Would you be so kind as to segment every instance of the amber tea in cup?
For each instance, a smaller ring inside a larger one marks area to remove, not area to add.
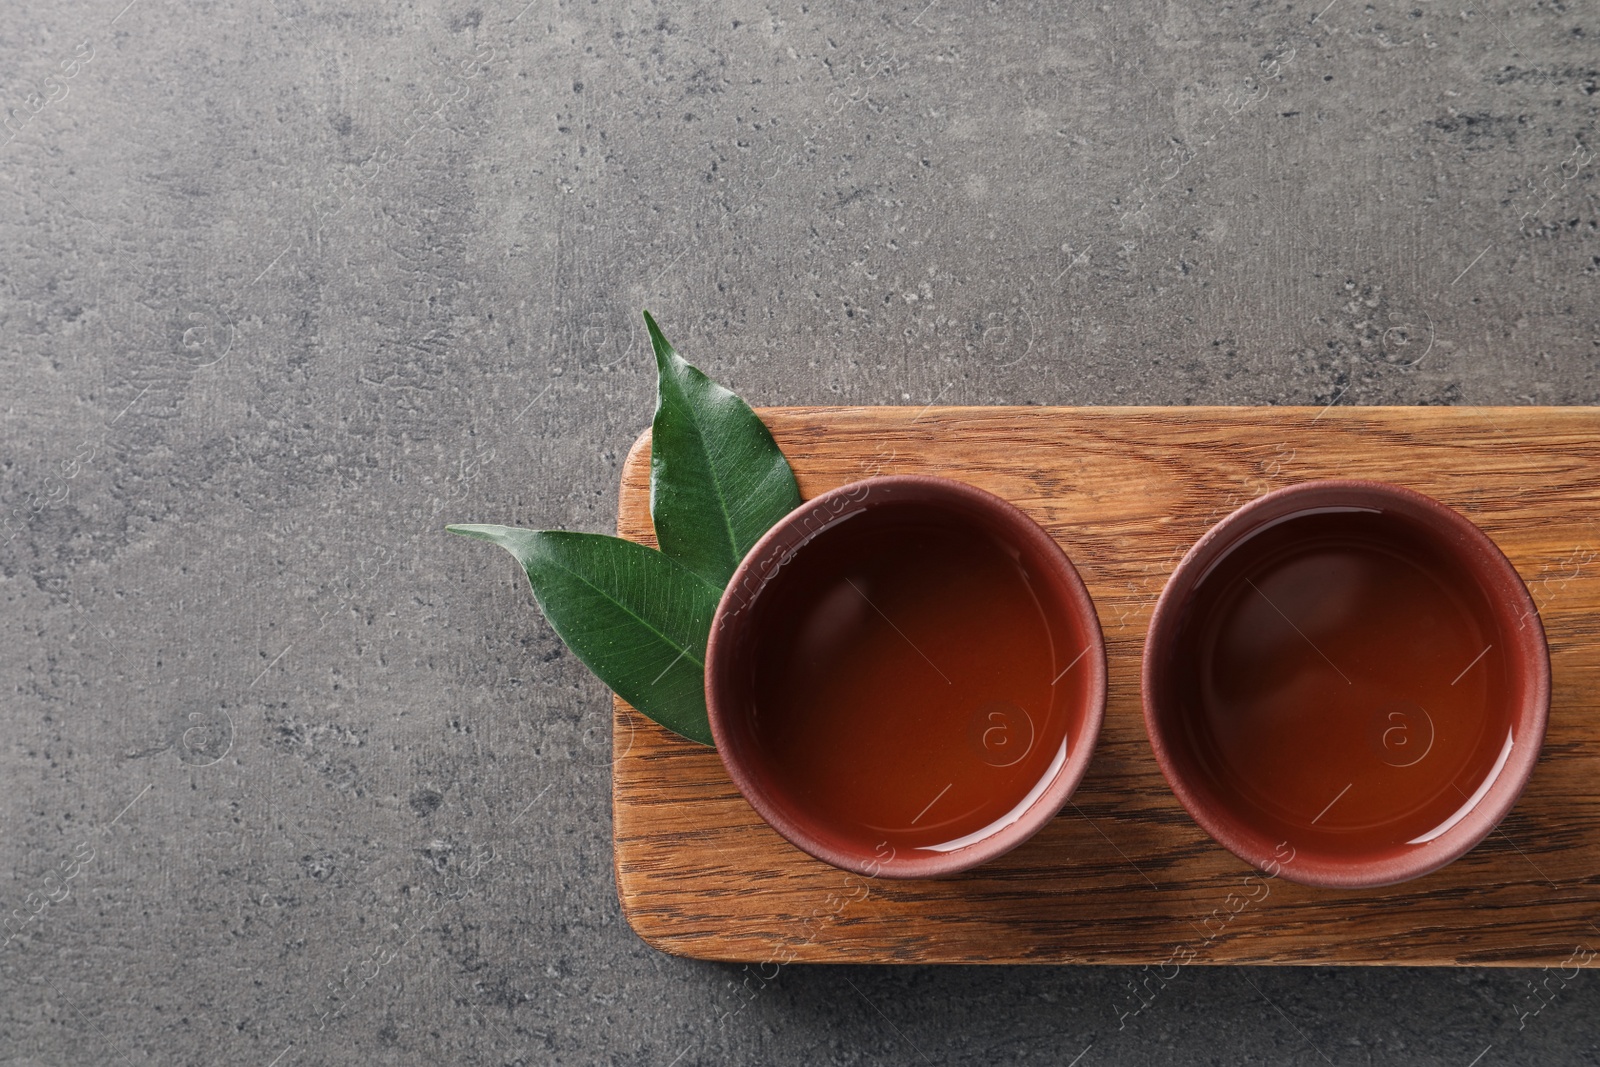
[[[1146,707],[1153,743],[1174,788],[1203,826],[1244,858],[1293,855],[1282,874],[1312,884],[1380,885],[1426,872],[1472,847],[1516,798],[1540,745],[1548,699],[1548,663],[1538,619],[1517,574],[1484,535],[1459,515],[1419,494],[1375,483],[1325,482],[1280,491],[1225,520],[1178,568],[1147,641]]]
[[[847,487],[802,508],[757,548],[731,584],[714,626],[707,678],[714,734],[730,772],[757,810],[796,845],[842,867],[890,876],[932,875],[965,869],[1015,845],[1055,813],[1081,773],[1097,730],[1104,689],[1103,648],[1087,595],[1059,547],[1020,511],[973,487],[932,478],[881,478]]]

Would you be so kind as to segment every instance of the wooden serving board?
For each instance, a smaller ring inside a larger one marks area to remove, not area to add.
[[[1600,936],[1600,408],[1426,408],[785,408],[760,412],[791,462],[806,498],[873,473],[921,473],[966,480],[1013,502],[1055,536],[1078,568],[1097,605],[1108,646],[1109,696],[1104,726],[1088,774],[1063,812],[1021,848],[972,872],[942,880],[895,882],[854,877],[801,853],[768,828],[737,792],[713,751],[678,738],[616,702],[613,782],[616,877],[623,911],[643,940],[672,954],[735,961],[1070,963],[1289,963],[1562,966]],[[1324,476],[1395,481],[1434,496],[1470,517],[1495,539],[1519,570],[1541,609],[1553,660],[1553,704],[1544,751],[1528,789],[1502,826],[1469,855],[1434,874],[1388,890],[1318,890],[1259,877],[1201,831],[1174,797],[1155,764],[1140,714],[1139,664],[1151,609],[1176,561],[1203,532],[1233,508],[1274,488]],[[650,544],[648,434],[636,444],[625,465],[618,527],[621,535]]]

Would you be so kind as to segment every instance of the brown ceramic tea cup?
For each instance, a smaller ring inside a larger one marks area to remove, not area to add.
[[[1313,886],[1370,888],[1429,874],[1473,849],[1515,804],[1538,758],[1550,705],[1550,666],[1542,624],[1524,582],[1490,538],[1459,513],[1411,489],[1373,481],[1329,480],[1289,486],[1244,505],[1207,532],[1178,564],[1154,610],[1142,663],[1143,710],[1155,757],[1178,799],[1212,838],[1255,867]]]
[[[1088,592],[1057,542],[1024,513],[996,496],[960,482],[924,476],[873,477],[817,496],[784,518],[752,548],[727,587],[713,621],[706,665],[706,691],[712,734],[729,775],[750,804],[784,838],[811,855],[848,871],[893,878],[936,877],[969,869],[1021,844],[1056,815],[1084,774],[1103,716],[1107,673],[1101,632]]]

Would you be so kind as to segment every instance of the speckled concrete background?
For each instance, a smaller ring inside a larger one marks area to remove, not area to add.
[[[1226,5],[774,4],[215,2],[25,0],[0,18],[0,314],[3,318],[0,781],[0,1064],[473,1064],[1518,1063],[1595,1062],[1600,977],[1488,971],[1190,970],[1119,1030],[1134,972],[1100,968],[791,968],[755,993],[740,969],[660,956],[621,921],[610,867],[607,693],[561,649],[506,559],[440,532],[453,519],[609,530],[622,455],[651,413],[652,379],[638,309],[649,306],[690,357],[756,403],[1587,404],[1600,401],[1599,9],[1523,0]]]

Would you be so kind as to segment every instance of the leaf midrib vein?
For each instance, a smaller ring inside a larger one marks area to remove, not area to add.
[[[659,638],[670,647],[678,651],[703,669],[705,665],[703,659],[694,655],[689,648],[679,644],[676,640],[658,629],[609,592],[597,585],[582,574],[552,557],[551,562],[556,567],[591,589],[639,623],[642,627]],[[715,588],[696,575],[692,576],[714,592]]]
[[[689,415],[689,421],[694,429],[694,438],[709,476],[728,538],[729,556],[735,569],[743,556],[738,539],[731,522],[731,515],[716,466],[712,461],[703,427],[697,416],[696,408],[687,395],[687,390],[681,381],[677,385],[680,399]],[[688,368],[688,364],[677,356],[684,368]]]

